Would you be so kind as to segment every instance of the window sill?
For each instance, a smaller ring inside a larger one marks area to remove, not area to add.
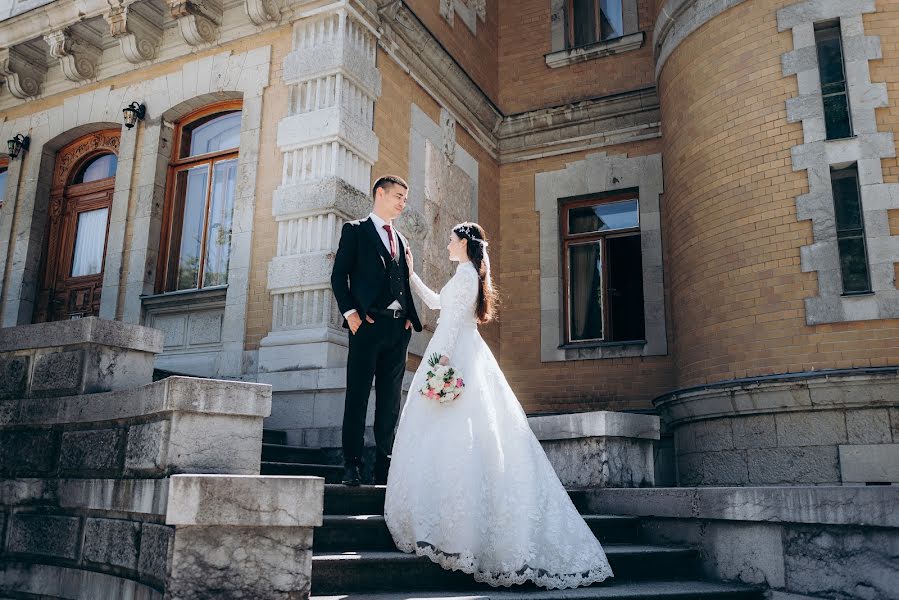
[[[634,340],[630,341],[620,341],[598,342],[568,343],[558,346],[559,349],[568,350],[582,349],[599,348],[610,348],[634,346],[645,346],[647,342],[646,340]]]
[[[842,293],[840,297],[848,298],[859,297],[872,296],[876,295],[874,291],[865,291],[863,292],[852,292]]]
[[[546,64],[551,68],[558,68],[597,58],[619,54],[641,48],[645,39],[645,33],[640,31],[635,33],[625,35],[621,37],[575,48],[568,48],[550,53],[545,55]]]
[[[227,293],[227,285],[195,290],[187,290],[140,296],[144,309],[162,309],[178,307],[184,308],[188,305],[201,304],[224,304]]]

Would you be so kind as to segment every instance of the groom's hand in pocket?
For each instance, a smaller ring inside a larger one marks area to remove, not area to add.
[[[347,321],[352,333],[355,335],[360,327],[361,327],[362,321],[357,311],[346,317]],[[370,323],[374,323],[374,321],[371,317],[367,315],[365,320]]]

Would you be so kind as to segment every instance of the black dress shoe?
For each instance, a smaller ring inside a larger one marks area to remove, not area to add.
[[[346,465],[342,479],[342,484],[350,486],[357,486],[361,485],[361,475],[359,465]]]

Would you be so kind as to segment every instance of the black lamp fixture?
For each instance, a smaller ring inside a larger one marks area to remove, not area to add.
[[[8,150],[8,154],[11,159],[17,158],[21,151],[28,151],[30,142],[30,138],[21,134],[17,134],[12,139],[7,140]]]
[[[143,119],[145,115],[145,105],[135,101],[123,109],[124,123],[127,129],[133,128],[137,121]]]

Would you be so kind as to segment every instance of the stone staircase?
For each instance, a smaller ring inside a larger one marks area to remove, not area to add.
[[[698,552],[691,548],[645,544],[641,542],[641,523],[638,517],[584,514],[584,518],[604,547],[615,574],[614,579],[586,588],[550,591],[531,585],[497,589],[475,582],[468,574],[444,570],[426,558],[405,554],[396,549],[383,517],[385,487],[381,486],[348,487],[338,484],[325,484],[323,525],[314,531],[312,569],[312,600],[407,600],[422,598],[452,600],[508,599],[535,600],[541,599],[716,600],[762,600],[762,590],[748,586],[701,580],[698,567]],[[265,432],[262,471],[266,474],[318,475],[338,482],[343,470],[321,451],[287,446],[277,432]],[[581,492],[571,490],[572,499],[582,512],[585,503]]]

